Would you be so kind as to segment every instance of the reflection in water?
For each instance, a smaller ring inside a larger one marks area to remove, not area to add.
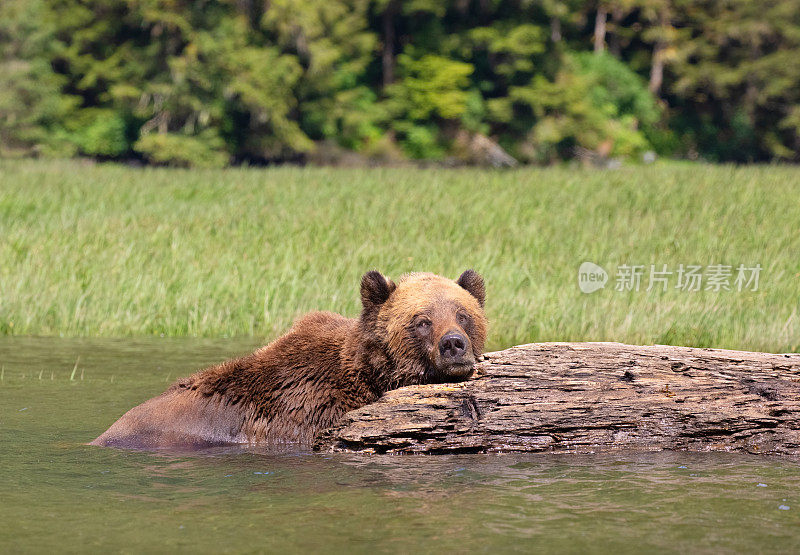
[[[141,340],[0,339],[0,454],[0,551],[68,550],[243,551],[293,550],[336,551],[549,551],[796,551],[800,546],[800,466],[793,462],[739,455],[672,453],[615,453],[598,456],[539,455],[371,456],[311,453],[303,450],[225,447],[185,453],[128,451],[83,446],[130,407],[163,390],[175,378],[255,347],[255,341]]]

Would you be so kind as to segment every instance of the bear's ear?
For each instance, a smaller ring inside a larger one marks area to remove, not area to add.
[[[477,299],[481,307],[484,307],[485,297],[485,288],[483,278],[478,273],[471,269],[469,269],[461,274],[457,281],[457,284],[469,292],[474,297]]]
[[[369,271],[362,278],[360,291],[363,308],[384,304],[397,286],[390,280],[377,271]]]

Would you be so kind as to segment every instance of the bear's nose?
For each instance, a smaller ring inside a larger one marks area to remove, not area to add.
[[[466,338],[458,333],[451,332],[444,335],[440,341],[439,346],[440,355],[445,359],[452,360],[458,359],[464,355],[466,351]]]

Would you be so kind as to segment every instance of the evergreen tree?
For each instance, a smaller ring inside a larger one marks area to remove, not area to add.
[[[273,0],[264,3],[251,0],[4,0],[0,5],[0,155],[87,156],[103,159],[138,158],[151,163],[186,166],[220,166],[232,163],[301,160],[323,144],[376,156],[384,152],[416,158],[439,159],[460,153],[464,136],[490,137],[523,162],[551,163],[586,151],[598,156],[633,156],[648,148],[670,155],[724,161],[800,160],[800,0],[461,0]]]

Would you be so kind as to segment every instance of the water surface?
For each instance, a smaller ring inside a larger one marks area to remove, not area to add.
[[[620,453],[591,456],[515,455],[475,455],[402,457],[322,454],[293,450],[219,449],[190,453],[152,453],[84,446],[130,407],[163,390],[175,378],[255,347],[254,340],[105,339],[1,338],[0,343],[0,552],[80,552],[106,550],[130,552],[244,552],[285,550],[329,552],[496,551],[585,552],[797,552],[800,547],[800,466],[794,462],[741,455],[672,453]]]

